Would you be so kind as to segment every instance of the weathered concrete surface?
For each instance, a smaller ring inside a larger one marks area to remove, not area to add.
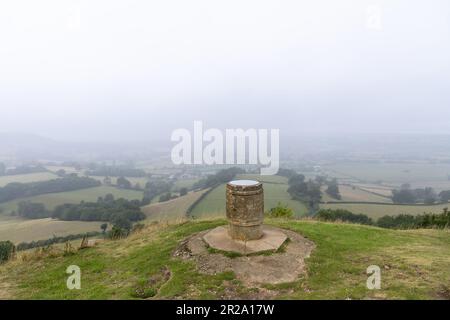
[[[261,227],[263,222],[264,208],[264,200],[263,187],[260,182],[252,180],[235,180],[228,183],[226,187],[226,215],[229,222],[229,226],[228,231],[231,238],[242,241],[253,240],[261,238],[263,235]]]
[[[273,227],[265,227],[268,229],[284,233],[290,240],[282,252],[277,252],[270,255],[254,255],[231,258],[221,253],[209,253],[208,246],[202,238],[211,230],[198,233],[193,235],[181,242],[173,255],[178,258],[195,262],[197,269],[200,273],[211,274],[221,273],[227,271],[233,271],[237,278],[245,285],[249,287],[258,287],[262,284],[273,284],[286,283],[295,281],[302,275],[306,273],[305,260],[310,254],[315,247],[314,243],[295,232]]]
[[[229,234],[227,227],[220,226],[210,231],[203,236],[204,241],[212,248],[218,250],[232,252],[234,252],[245,255],[255,253],[267,251],[277,251],[286,240],[288,236],[283,232],[272,228],[262,227],[262,237],[256,240],[243,241],[232,239]]]

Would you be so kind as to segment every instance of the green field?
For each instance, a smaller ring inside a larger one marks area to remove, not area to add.
[[[43,181],[49,180],[58,178],[56,177],[58,176],[50,172],[41,172],[37,173],[32,173],[28,174],[16,175],[0,176],[0,187],[4,187],[6,185],[13,182],[24,183]]]
[[[334,202],[338,201],[359,202],[375,202],[388,203],[392,203],[392,200],[360,189],[358,188],[346,185],[339,185],[339,189],[341,196],[340,200],[335,199],[328,195],[325,191],[327,187],[322,187],[322,201],[327,202],[331,201]]]
[[[2,215],[7,214],[17,209],[17,203],[21,201],[30,201],[44,204],[47,209],[52,209],[56,206],[66,203],[78,203],[82,201],[96,201],[98,197],[102,197],[109,193],[113,194],[115,198],[125,198],[131,200],[142,200],[143,193],[139,191],[120,189],[114,187],[102,186],[89,188],[74,191],[55,193],[41,195],[18,199],[3,203],[0,203],[0,206],[3,210]]]
[[[287,192],[288,184],[278,184],[266,183],[263,184],[264,192],[264,201],[265,211],[277,206],[278,202],[294,210],[295,217],[300,217],[305,215],[308,211],[305,205],[298,201],[292,200],[290,196]],[[225,216],[225,183],[212,191],[199,203],[195,207],[191,214],[192,217],[199,218],[203,218],[221,216]]]
[[[374,184],[361,184],[357,183],[352,185],[364,191],[370,192],[374,193],[379,194],[385,197],[391,197],[392,195],[392,188],[384,186],[382,186]]]
[[[9,240],[14,243],[27,242],[52,238],[54,236],[63,236],[73,234],[78,234],[93,231],[100,231],[100,226],[102,222],[67,221],[54,220],[49,218],[43,219],[38,219],[26,220],[18,218],[2,218],[0,221],[0,241],[5,240]]]
[[[142,207],[142,211],[146,214],[147,218],[146,221],[171,221],[182,220],[187,218],[186,213],[188,209],[206,190],[203,190],[195,192],[191,192],[184,196],[171,200],[164,202],[159,203],[159,202],[148,205],[149,206]]]
[[[147,177],[124,177],[133,185],[131,186],[136,186],[134,185],[138,184],[142,187],[140,188],[144,188],[146,184],[149,180]],[[104,182],[105,176],[88,176],[101,182],[102,183]],[[112,184],[115,185],[117,184],[117,177],[110,177],[111,181]]]
[[[0,266],[0,298],[21,299],[132,299],[135,292],[147,284],[152,299],[261,299],[268,294],[271,299],[337,299],[341,300],[372,299],[448,299],[450,290],[450,239],[448,230],[425,230],[397,231],[357,225],[324,223],[311,221],[275,220],[267,219],[267,223],[297,232],[314,242],[316,247],[306,262],[307,276],[299,277],[296,281],[279,285],[267,285],[245,286],[230,272],[211,274],[200,273],[192,263],[173,257],[173,253],[181,241],[194,233],[225,224],[225,220],[192,222],[169,226],[154,225],[126,239],[102,242],[98,246],[78,251],[72,255],[64,255],[60,248],[56,248],[48,255],[30,252],[25,261],[18,259]],[[82,290],[68,290],[66,284],[67,279],[66,268],[71,265],[78,265],[82,271]],[[381,266],[381,290],[369,290],[366,286],[367,276],[366,269],[371,265]],[[171,276],[163,277],[168,271]]]
[[[203,199],[196,205],[191,213],[191,217],[196,218],[203,218],[210,217],[225,216],[225,184],[217,187],[213,190]]]
[[[388,215],[394,215],[405,214],[416,215],[424,213],[441,213],[444,208],[450,208],[450,202],[449,204],[426,206],[398,205],[393,204],[391,205],[362,204],[321,204],[320,207],[326,209],[345,209],[357,214],[361,213],[366,215],[374,219],[377,219],[383,216]]]
[[[46,166],[46,169],[50,171],[55,172],[55,173],[60,170],[63,170],[68,174],[74,173],[81,174],[83,173],[77,170],[73,167],[65,166]]]
[[[413,183],[422,186],[423,183],[431,184],[436,182],[437,183],[449,182],[448,175],[450,175],[450,164],[415,163],[383,163],[379,164],[369,163],[351,163],[347,164],[341,164],[323,167],[325,170],[330,172],[330,175],[337,175],[356,178],[362,181],[370,182],[381,181],[385,183],[397,185],[404,183]],[[427,185],[432,187],[434,185]]]
[[[181,188],[192,188],[192,187],[195,183],[199,181],[199,179],[198,179],[192,178],[194,179],[182,179],[178,180],[174,183],[173,190],[176,191],[180,189]]]

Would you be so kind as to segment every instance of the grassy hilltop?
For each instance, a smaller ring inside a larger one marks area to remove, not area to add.
[[[181,240],[193,233],[224,224],[224,220],[194,221],[170,225],[163,223],[149,225],[144,229],[126,239],[102,242],[97,247],[80,250],[70,255],[64,255],[61,247],[46,251],[21,253],[17,259],[0,266],[0,298],[51,299],[133,299],[145,298],[162,299],[185,298],[204,299],[257,298],[307,299],[450,299],[450,234],[448,230],[421,230],[397,231],[357,225],[274,219],[266,223],[295,231],[315,242],[317,246],[310,258],[306,260],[308,275],[294,282],[277,285],[261,285],[255,288],[247,288],[237,280],[232,272],[210,275],[199,273],[192,262],[186,262],[171,256]],[[78,265],[82,271],[81,290],[67,290],[66,285],[67,275],[65,271],[69,265]],[[382,290],[367,290],[366,285],[368,265],[381,266]]]

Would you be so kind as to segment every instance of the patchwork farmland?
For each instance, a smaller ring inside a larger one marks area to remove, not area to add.
[[[290,199],[292,198],[287,191],[288,187],[287,183],[288,179],[284,177],[276,176],[239,175],[236,179],[252,179],[260,181],[264,183],[264,205],[266,211],[278,205],[279,202],[282,205],[286,205],[294,211],[294,216],[297,218],[301,217],[307,214],[308,210],[306,206],[302,202]],[[224,216],[225,212],[225,184],[222,184],[211,191],[194,208],[191,213],[191,217],[198,219],[220,216]]]

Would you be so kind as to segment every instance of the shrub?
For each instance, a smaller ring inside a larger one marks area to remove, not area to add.
[[[273,208],[271,208],[269,212],[269,216],[275,218],[283,217],[286,218],[292,218],[293,214],[293,210],[286,205],[282,205],[279,201],[277,205],[277,206]]]
[[[319,220],[328,221],[337,221],[350,222],[368,225],[372,225],[373,223],[372,219],[367,216],[363,214],[355,214],[347,210],[341,209],[334,210],[330,209],[323,209],[318,211],[315,217]]]
[[[9,241],[1,241],[0,244],[0,263],[2,263],[8,261],[12,256],[14,252],[15,248],[13,243]]]

